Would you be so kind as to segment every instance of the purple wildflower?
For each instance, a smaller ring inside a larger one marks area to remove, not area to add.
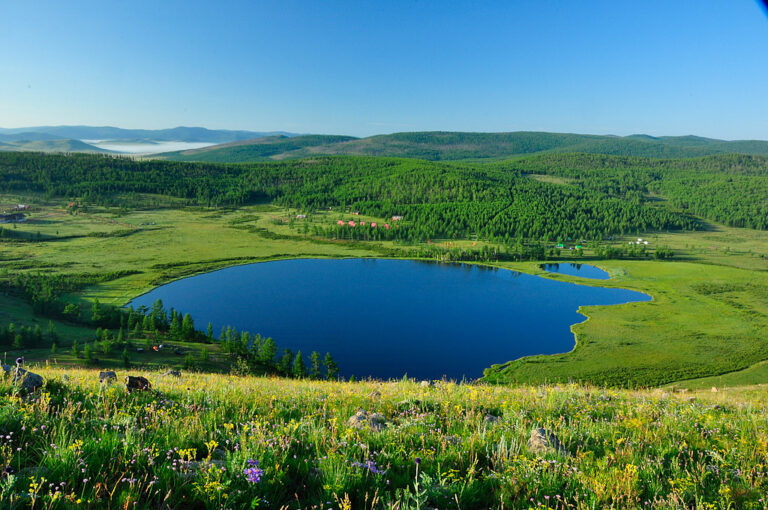
[[[350,466],[363,468],[375,474],[384,474],[387,472],[376,465],[375,461],[371,460],[367,460],[367,461],[363,463],[359,462],[352,462]]]
[[[246,477],[246,480],[251,483],[257,483],[260,481],[263,474],[263,470],[258,467],[258,460],[249,459],[247,462],[247,466],[243,472]]]

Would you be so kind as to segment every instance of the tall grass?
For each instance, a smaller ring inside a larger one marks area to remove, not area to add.
[[[768,423],[763,393],[740,398],[738,392],[688,394],[618,391],[572,385],[511,387],[462,385],[441,381],[428,388],[411,381],[343,383],[185,373],[181,379],[147,371],[155,392],[128,394],[120,383],[100,385],[95,370],[39,368],[47,383],[31,397],[22,396],[7,379],[0,383],[0,495],[1,508],[463,508],[767,508]],[[541,426],[555,432],[569,453],[537,455],[527,449],[531,429]],[[387,425],[381,430],[351,427],[347,420],[360,410],[382,413]]]

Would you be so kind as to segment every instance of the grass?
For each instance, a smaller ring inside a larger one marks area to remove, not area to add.
[[[532,383],[580,381],[621,386],[653,386],[740,371],[768,359],[768,349],[763,332],[768,329],[768,232],[712,226],[708,231],[673,234],[653,233],[643,235],[653,246],[668,246],[676,252],[677,261],[593,261],[588,248],[580,261],[595,263],[613,275],[609,281],[591,281],[566,275],[545,273],[534,263],[505,263],[498,266],[564,281],[636,290],[651,294],[653,302],[581,309],[590,320],[572,327],[578,341],[573,352],[552,356],[535,356],[497,365],[488,371],[487,381]],[[237,264],[296,257],[378,257],[399,245],[388,243],[359,243],[314,239],[301,234],[304,224],[332,225],[338,220],[383,221],[336,211],[315,212],[305,219],[296,219],[296,212],[263,204],[234,209],[168,208],[162,197],[143,196],[146,209],[130,211],[93,207],[76,215],[67,214],[61,201],[48,201],[42,196],[0,196],[0,203],[30,203],[36,205],[27,223],[18,225],[14,232],[25,233],[32,241],[4,241],[0,258],[0,270],[53,272],[69,274],[130,270],[136,274],[91,286],[69,299],[98,299],[103,303],[122,305],[160,284],[194,274]],[[0,324],[14,320],[30,325],[41,321],[22,303],[0,296]],[[88,336],[88,332],[65,324],[57,325],[68,339]],[[433,244],[469,247],[485,243],[470,240],[434,240]],[[768,374],[756,369],[749,383],[768,383]]]
[[[768,433],[764,425],[767,398],[764,391],[687,392],[606,390],[575,385],[517,387],[462,385],[439,381],[431,388],[412,381],[344,383],[187,373],[178,378],[145,371],[118,371],[118,381],[126,374],[148,376],[154,392],[128,394],[121,384],[99,385],[97,371],[44,366],[33,369],[45,377],[45,386],[30,397],[21,398],[14,386],[0,378],[0,468],[0,504],[4,508],[357,508],[415,509],[420,508],[766,508]],[[564,451],[537,452],[526,444],[533,428],[544,427],[560,439]],[[360,410],[381,414],[383,429],[351,426],[348,420]]]
[[[651,302],[620,305],[583,307],[580,311],[590,319],[572,327],[576,337],[576,347],[572,352],[551,356],[532,356],[495,367],[488,371],[487,380],[497,382],[565,382],[572,380],[623,386],[655,386],[670,382],[743,369],[768,358],[768,346],[763,340],[763,332],[768,330],[768,303],[765,299],[765,291],[768,287],[768,274],[742,269],[684,262],[628,261],[600,261],[595,264],[612,274],[611,280],[589,283],[593,285],[628,288],[650,294],[654,298]],[[729,291],[712,293],[707,284],[727,284]],[[549,278],[565,281],[585,280],[560,274],[547,274]],[[530,263],[527,271],[534,272],[539,268]]]

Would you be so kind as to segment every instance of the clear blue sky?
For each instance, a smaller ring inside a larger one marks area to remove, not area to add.
[[[71,124],[108,125],[131,128],[159,128],[188,125],[222,128],[364,135],[414,130],[491,131],[540,130],[563,132],[667,135],[692,134],[730,139],[768,139],[768,16],[755,0],[552,1],[548,0],[461,1],[397,0],[240,1],[150,0],[112,1],[2,0],[0,10],[0,127]]]

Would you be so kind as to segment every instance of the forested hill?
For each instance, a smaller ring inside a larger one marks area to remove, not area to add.
[[[697,216],[732,225],[768,229],[768,157],[728,155],[688,160],[661,160],[594,155],[546,155],[505,162],[481,163],[443,163],[409,159],[356,157],[325,157],[269,163],[221,164],[149,161],[81,154],[68,156],[33,153],[0,153],[0,185],[4,190],[40,192],[70,200],[132,207],[140,202],[138,194],[149,193],[176,197],[190,205],[219,206],[269,201],[310,212],[321,209],[354,210],[377,217],[403,215],[407,219],[386,236],[410,240],[473,236],[506,243],[516,239],[603,239],[617,234],[701,228]]]
[[[537,132],[485,133],[438,132],[415,132],[381,135],[357,139],[349,137],[303,136],[289,138],[277,136],[224,145],[219,145],[197,150],[167,153],[157,157],[182,161],[237,162],[278,160],[316,155],[358,155],[404,157],[431,160],[499,159],[539,153],[583,153],[664,158],[685,158],[730,153],[768,155],[768,141],[726,141],[692,136],[670,137],[653,137],[645,135],[634,135],[625,137]]]

